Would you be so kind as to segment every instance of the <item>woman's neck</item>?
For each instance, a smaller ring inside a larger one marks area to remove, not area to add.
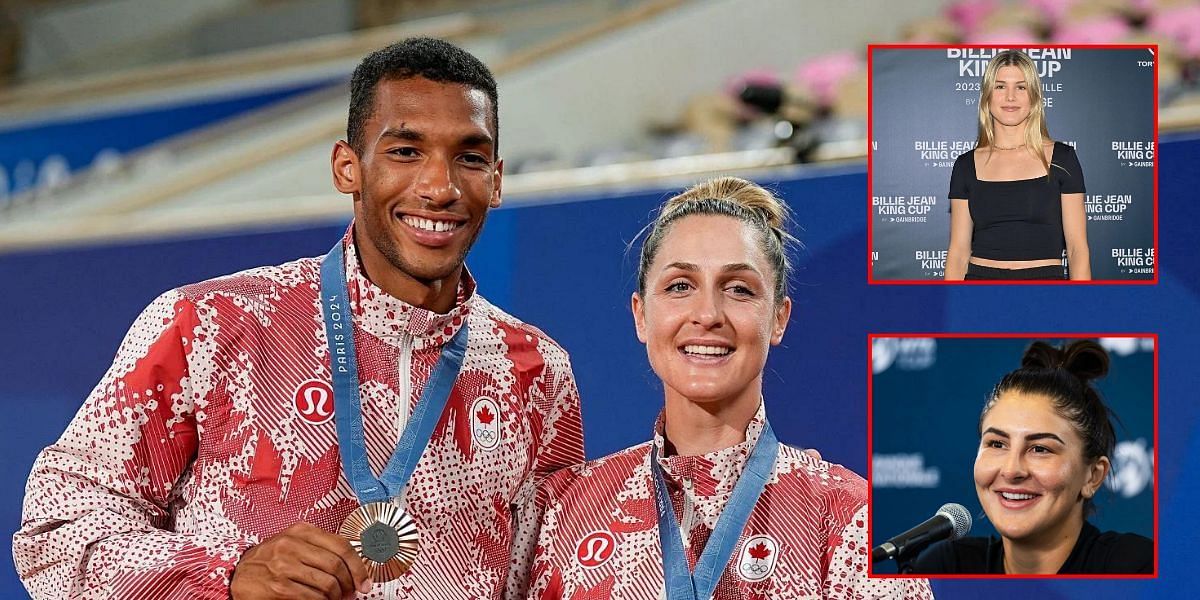
[[[675,451],[667,453],[682,456],[697,456],[733,446],[745,441],[746,429],[757,412],[761,398],[761,386],[757,389],[748,391],[733,400],[702,403],[694,402],[670,390],[667,393],[664,414],[664,428],[668,447]]]
[[[1004,553],[1004,569],[1007,574],[1056,574],[1068,559],[1080,535],[1082,528],[1082,518],[1069,517],[1063,521],[1062,526],[1046,533],[1035,540],[1014,540],[1002,538]]]
[[[993,146],[997,148],[1016,148],[1026,143],[1026,129],[1027,123],[1023,122],[1013,126],[1006,126],[994,121],[993,124]]]

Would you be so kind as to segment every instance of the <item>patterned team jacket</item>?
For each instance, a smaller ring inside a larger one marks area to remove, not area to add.
[[[927,580],[867,579],[868,548],[865,480],[845,468],[815,458],[781,443],[773,473],[754,509],[717,584],[713,600],[828,598],[932,598]],[[562,471],[547,480],[538,494],[544,511],[531,581],[530,598],[643,600],[664,597],[664,580],[651,461],[653,449],[663,448],[661,417],[653,441]],[[700,456],[671,456],[661,459],[690,567],[694,567],[764,426],[766,416],[761,405],[741,444]]]
[[[110,368],[58,441],[38,455],[28,482],[21,528],[13,538],[13,555],[21,577],[33,597],[227,599],[231,573],[245,549],[302,520],[333,533],[358,503],[341,469],[334,418],[329,357],[319,302],[319,257],[274,265],[171,290],[154,301],[135,321]],[[369,598],[500,598],[510,578],[523,584],[536,537],[537,514],[530,509],[538,482],[549,473],[584,458],[579,400],[566,352],[541,332],[502,312],[474,292],[474,282],[466,275],[455,308],[445,316],[414,307],[387,295],[364,276],[348,232],[344,239],[368,460],[376,475],[384,467],[445,343],[465,321],[469,323],[469,343],[462,370],[435,431],[400,499],[421,529],[420,554],[410,571],[394,582],[376,585]]]

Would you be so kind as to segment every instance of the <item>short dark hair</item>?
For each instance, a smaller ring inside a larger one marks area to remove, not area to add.
[[[1115,448],[1116,436],[1113,420],[1118,420],[1114,412],[1104,403],[1092,381],[1105,376],[1109,371],[1110,357],[1101,345],[1091,340],[1078,340],[1058,347],[1039,341],[1032,343],[1022,357],[1021,368],[1006,374],[994,388],[980,415],[979,428],[982,436],[982,421],[1002,394],[1014,392],[1047,396],[1058,414],[1071,423],[1083,441],[1082,455],[1089,464],[1102,457],[1112,457]],[[1094,512],[1094,502],[1087,498],[1084,507],[1085,516]]]
[[[350,102],[347,126],[347,141],[357,154],[362,152],[365,124],[374,113],[377,84],[381,81],[422,77],[435,82],[461,84],[485,93],[490,100],[494,142],[494,154],[498,156],[499,148],[498,94],[495,78],[491,72],[479,59],[462,49],[444,40],[424,37],[406,39],[371,53],[363,59],[353,72],[350,85]]]

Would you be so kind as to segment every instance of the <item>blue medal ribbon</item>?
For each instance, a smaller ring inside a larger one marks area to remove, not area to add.
[[[757,503],[773,470],[778,452],[779,444],[769,423],[764,423],[764,428],[697,563],[694,572],[690,571],[682,543],[679,527],[656,450],[652,452],[652,468],[655,479],[659,534],[663,558],[663,569],[668,600],[707,600],[711,598],[753,509]]]
[[[342,466],[360,502],[364,504],[389,500],[399,495],[411,476],[443,411],[461,368],[467,345],[468,328],[465,322],[443,349],[431,376],[383,473],[377,478],[372,474],[367,457],[359,391],[358,364],[356,358],[352,321],[349,315],[349,302],[343,247],[340,240],[322,260],[320,289],[323,315],[330,354],[335,408],[335,420]]]

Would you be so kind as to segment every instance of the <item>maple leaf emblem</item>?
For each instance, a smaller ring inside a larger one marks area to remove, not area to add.
[[[766,558],[770,555],[771,551],[766,547],[764,543],[760,541],[756,545],[749,548],[748,552],[751,557],[757,560],[762,560]]]
[[[481,424],[491,424],[495,417],[495,415],[489,410],[488,406],[484,405],[476,414],[476,416]]]
[[[315,462],[303,456],[299,457],[286,494],[279,480],[282,458],[268,434],[259,432],[256,454],[250,474],[246,476],[234,475],[242,481],[229,491],[232,496],[225,506],[232,520],[263,538],[272,536],[293,523],[305,521],[329,531],[336,531],[341,522],[357,503],[345,497],[328,507],[318,508],[319,501],[336,488],[340,471],[337,445],[331,446]],[[273,516],[268,520],[259,517],[265,514]]]

